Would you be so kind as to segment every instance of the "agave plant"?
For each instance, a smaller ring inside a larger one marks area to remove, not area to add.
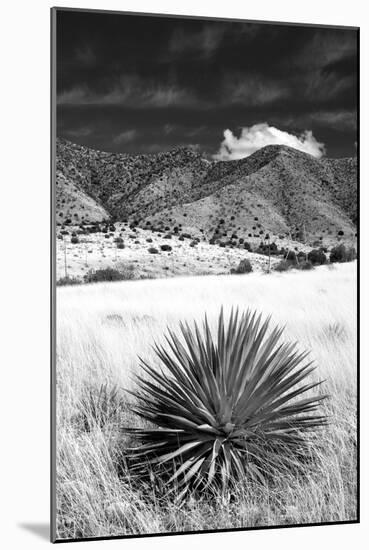
[[[250,478],[261,480],[280,464],[286,464],[304,456],[309,445],[308,433],[323,425],[327,418],[316,413],[320,402],[325,396],[305,393],[322,383],[306,381],[314,369],[311,362],[305,363],[309,352],[298,352],[296,344],[281,342],[282,328],[277,327],[269,331],[270,318],[263,321],[261,316],[249,310],[241,315],[232,311],[227,324],[222,309],[219,316],[216,338],[213,338],[206,316],[202,332],[197,324],[192,329],[187,323],[180,325],[183,341],[170,329],[166,340],[168,347],[155,344],[154,349],[165,370],[150,365],[140,358],[143,374],[137,376],[138,389],[132,392],[135,398],[133,411],[148,422],[147,427],[126,429],[135,439],[138,444],[128,450],[128,457],[132,462],[132,467],[142,473],[146,470],[166,472],[171,491],[176,489],[179,496],[183,496],[190,487],[227,490],[230,481],[238,482]]]

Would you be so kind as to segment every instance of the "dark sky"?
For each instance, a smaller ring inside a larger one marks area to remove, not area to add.
[[[218,153],[224,131],[229,129],[225,154],[242,156],[267,143],[272,139],[293,145],[297,139],[306,146],[332,157],[355,155],[357,100],[357,31],[350,29],[340,29],[184,19],[71,11],[64,10],[57,13],[57,135],[75,142],[103,150],[136,153],[166,150],[179,145],[196,145],[210,155]]]

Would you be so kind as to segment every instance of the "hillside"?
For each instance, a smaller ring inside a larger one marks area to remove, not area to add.
[[[245,159],[224,162],[208,161],[194,148],[179,148],[153,155],[131,155],[102,152],[57,139],[57,221],[62,225],[67,217],[73,224],[110,219],[132,222],[143,228],[202,236],[212,243],[231,242],[235,245],[240,239],[261,240],[268,232],[272,237],[309,244],[319,241],[330,245],[340,239],[354,241],[356,232],[357,186],[357,159],[318,159],[286,146],[266,146]]]

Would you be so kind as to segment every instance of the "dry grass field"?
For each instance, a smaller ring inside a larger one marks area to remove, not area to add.
[[[214,276],[137,280],[57,288],[57,538],[71,538],[136,534],[353,520],[356,516],[356,261],[345,264],[323,266],[307,272]],[[133,376],[138,370],[138,354],[153,365],[157,360],[151,348],[154,341],[162,342],[167,326],[176,329],[180,320],[201,320],[206,312],[212,325],[215,321],[222,304],[227,314],[233,306],[256,309],[265,315],[272,314],[272,323],[286,326],[284,339],[297,340],[302,349],[309,349],[318,367],[313,376],[325,380],[322,391],[331,395],[322,405],[330,419],[329,425],[320,432],[315,444],[315,466],[302,477],[287,473],[269,483],[246,483],[237,489],[230,502],[198,496],[189,498],[181,507],[165,491],[156,478],[150,486],[133,484],[123,458],[126,440],[121,434],[121,425],[139,425],[141,421],[129,412],[129,399],[124,390],[134,386]]]

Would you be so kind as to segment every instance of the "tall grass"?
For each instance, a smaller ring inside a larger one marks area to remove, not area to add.
[[[57,301],[57,529],[59,538],[115,535],[350,520],[356,517],[356,360],[355,263],[320,268],[314,271],[267,275],[250,274],[246,277],[211,277],[121,282],[58,288]],[[155,476],[146,486],[131,477],[124,460],[124,449],[129,442],[121,433],[120,425],[140,426],[141,421],[130,412],[127,395],[119,388],[133,389],[132,375],[138,370],[138,354],[154,364],[159,363],[151,347],[154,340],[161,341],[167,325],[176,329],[180,320],[201,320],[205,311],[213,327],[221,304],[228,311],[233,305],[243,309],[250,307],[272,315],[275,322],[286,326],[285,340],[297,340],[303,349],[309,348],[318,366],[316,377],[325,379],[324,391],[332,397],[321,406],[331,423],[321,432],[314,449],[317,464],[302,477],[287,471],[278,479],[264,483],[241,483],[228,503],[210,497],[191,495],[180,507]]]

